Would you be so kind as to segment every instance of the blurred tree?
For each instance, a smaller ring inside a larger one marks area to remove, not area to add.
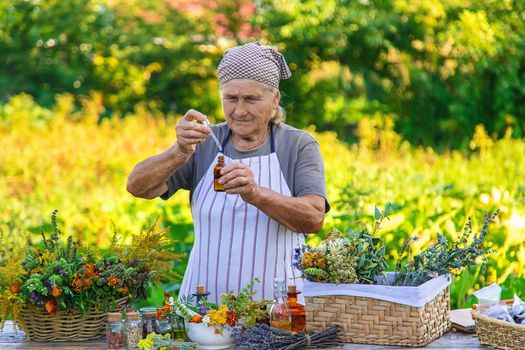
[[[72,92],[78,99],[96,90],[102,94],[107,115],[122,115],[132,110],[139,103],[150,109],[181,114],[191,107],[215,117],[221,116],[215,68],[226,48],[254,39],[275,45],[285,54],[294,75],[282,84],[284,106],[288,109],[290,122],[300,128],[314,123],[319,130],[335,130],[342,139],[349,140],[353,137],[355,124],[364,117],[394,115],[397,130],[413,143],[466,148],[476,125],[484,124],[489,135],[503,136],[509,129],[516,138],[525,136],[525,0],[439,0],[166,0],[160,1],[138,0],[53,0],[43,1],[14,0],[0,4],[0,103],[21,92],[30,93],[40,104],[53,105],[55,93]]]
[[[292,101],[290,118],[302,126],[313,122],[319,126],[333,126],[342,137],[347,137],[347,124],[374,111],[388,112],[397,115],[397,128],[414,143],[436,145],[466,147],[475,125],[483,122],[489,132],[502,136],[508,126],[512,127],[515,136],[524,136],[525,113],[522,101],[525,97],[524,68],[524,51],[519,49],[525,45],[525,0],[508,1],[406,0],[389,1],[385,0],[326,0],[280,1],[261,0],[258,15],[258,22],[267,41],[280,43],[299,78],[286,83]],[[325,62],[334,62],[328,70]],[[323,116],[336,117],[329,121]]]
[[[86,95],[95,90],[103,92],[105,106],[109,107],[107,115],[114,111],[131,111],[138,102],[145,102],[149,107],[175,111],[180,113],[194,103],[199,107],[215,110],[218,102],[216,97],[207,93],[206,86],[214,76],[214,70],[209,68],[212,64],[206,44],[211,34],[211,25],[196,22],[165,2],[136,1],[95,1],[91,0],[37,1],[14,0],[0,3],[0,101],[6,101],[10,96],[22,92],[31,93],[40,104],[49,105],[54,104],[54,94],[62,92],[71,92],[78,96]]]

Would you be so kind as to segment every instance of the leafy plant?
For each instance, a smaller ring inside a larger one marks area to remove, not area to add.
[[[492,250],[487,251],[483,247],[483,243],[488,233],[488,226],[498,217],[499,209],[491,216],[485,213],[485,218],[480,234],[473,234],[471,217],[469,217],[462,234],[459,239],[450,244],[444,235],[438,233],[437,241],[410,260],[402,266],[403,253],[408,250],[410,241],[415,238],[410,237],[405,243],[401,254],[401,258],[398,263],[396,269],[398,273],[393,284],[404,286],[416,286],[440,275],[449,273],[458,274],[465,267],[476,265],[479,259],[485,264],[487,260],[486,256],[494,251]]]
[[[215,327],[220,334],[227,325],[234,328],[238,322],[244,326],[249,327],[253,326],[258,322],[269,316],[266,310],[266,305],[270,303],[270,300],[254,300],[251,290],[255,283],[260,281],[256,278],[250,282],[236,295],[232,291],[222,295],[221,303],[218,305],[211,303],[205,303],[207,313],[203,316],[196,313],[195,308],[183,302],[192,302],[190,298],[181,295],[181,300],[173,300],[174,308],[186,319],[190,322],[199,323],[203,323],[209,327]]]
[[[229,309],[235,311],[238,315],[239,320],[241,320],[243,325],[247,327],[254,326],[259,321],[263,320],[268,314],[265,307],[270,303],[270,300],[254,300],[251,291],[255,283],[260,281],[256,278],[255,279],[242,288],[237,296],[233,292],[229,292],[222,295],[222,303],[228,306]]]

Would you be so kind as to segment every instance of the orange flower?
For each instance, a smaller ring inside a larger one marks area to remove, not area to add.
[[[202,316],[198,314],[195,315],[191,317],[190,322],[197,323],[201,323],[202,321]]]
[[[168,301],[166,301],[163,308],[163,311],[167,313],[167,312],[171,312],[173,311],[173,307],[171,305]]]
[[[80,292],[86,288],[86,287],[85,283],[80,274],[76,273],[77,274],[74,274],[71,284],[73,288],[76,292]]]
[[[48,300],[45,304],[44,306],[46,310],[50,315],[55,313],[57,309],[58,303],[54,300]]]
[[[41,256],[42,255],[42,251],[38,248],[33,248],[33,251],[37,253]]]
[[[234,311],[227,311],[227,318],[226,323],[232,327],[235,327],[238,321],[238,313]]]
[[[61,290],[60,288],[55,286],[52,290],[51,293],[53,297],[59,297],[61,294]]]
[[[127,294],[129,292],[129,288],[126,286],[125,286],[121,288],[120,291],[122,294]]]
[[[111,277],[108,282],[109,287],[110,286],[114,286],[120,283],[121,281],[120,279],[115,277]]]
[[[98,278],[100,277],[100,273],[95,272],[96,266],[95,264],[91,263],[84,265],[84,275],[88,278]]]
[[[156,320],[160,320],[162,318],[163,314],[163,308],[156,308]]]
[[[20,282],[16,282],[16,283],[10,286],[10,291],[13,293],[19,293],[20,291],[20,286],[21,286]]]

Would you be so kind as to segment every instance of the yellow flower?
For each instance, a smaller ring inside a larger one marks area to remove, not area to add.
[[[317,268],[322,269],[326,268],[326,259],[322,253],[318,252],[304,252],[302,257],[301,266],[304,269],[313,268]]]
[[[222,326],[226,324],[227,323],[227,319],[229,308],[224,304],[220,306],[218,310],[208,310],[207,313],[210,319],[210,325],[215,326]]]

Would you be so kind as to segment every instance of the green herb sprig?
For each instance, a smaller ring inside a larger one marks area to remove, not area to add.
[[[455,241],[450,244],[444,235],[438,233],[437,241],[410,260],[403,265],[402,260],[409,255],[409,243],[415,239],[414,237],[408,238],[403,247],[396,269],[397,274],[393,284],[403,286],[417,286],[431,279],[443,274],[454,273],[459,273],[460,270],[466,267],[476,265],[479,258],[484,265],[487,260],[486,256],[494,252],[494,250],[485,250],[483,247],[484,240],[487,236],[490,223],[494,222],[499,213],[499,209],[491,216],[486,213],[483,225],[479,234],[473,234],[472,221],[470,217],[468,219],[461,236]]]

